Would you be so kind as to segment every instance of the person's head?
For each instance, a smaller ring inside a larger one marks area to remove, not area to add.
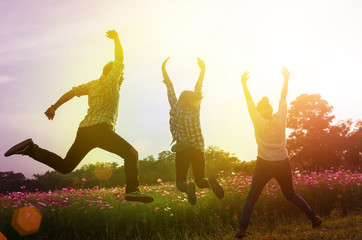
[[[103,70],[103,75],[107,76],[108,74],[111,70],[113,66],[113,61],[108,62],[104,67]]]
[[[271,105],[269,104],[269,100],[268,98],[264,96],[259,102],[257,105],[257,111],[266,119],[272,119],[273,115],[273,109]]]
[[[179,97],[178,102],[182,107],[191,107],[196,108],[200,106],[202,95],[194,92],[192,91],[186,90],[182,92]]]

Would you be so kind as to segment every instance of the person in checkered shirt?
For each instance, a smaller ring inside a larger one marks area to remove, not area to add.
[[[116,122],[118,115],[119,95],[120,87],[124,80],[123,75],[124,66],[123,61],[123,50],[117,32],[113,30],[107,32],[107,37],[115,41],[115,61],[110,62],[103,68],[103,72],[100,78],[73,88],[62,96],[55,104],[50,106],[45,113],[49,120],[53,120],[56,111],[61,105],[70,100],[75,96],[79,97],[87,95],[89,108],[84,119],[80,124],[78,130],[75,140],[64,159],[56,154],[44,149],[33,143],[32,139],[28,139],[10,148],[5,154],[6,157],[16,154],[26,155],[53,168],[60,173],[65,174],[72,172],[81,161],[87,154],[91,150],[98,147],[118,155],[124,159],[125,172],[126,178],[126,191],[125,200],[148,203],[153,201],[153,197],[149,195],[140,193],[139,189],[138,166],[138,152],[124,139],[114,132]]]
[[[186,183],[187,173],[191,164],[196,185],[200,188],[211,188],[217,197],[221,199],[225,195],[223,190],[215,178],[205,178],[204,138],[203,137],[200,124],[200,108],[202,96],[201,90],[205,71],[205,63],[198,57],[198,65],[201,70],[197,83],[196,83],[194,91],[183,91],[178,100],[174,91],[173,85],[166,71],[166,64],[169,58],[168,58],[162,63],[163,82],[166,84],[169,103],[171,108],[170,111],[170,129],[173,139],[172,143],[176,142],[172,147],[171,151],[176,152],[176,187],[181,191],[187,193],[189,202],[194,205],[196,201],[195,184],[192,182]]]

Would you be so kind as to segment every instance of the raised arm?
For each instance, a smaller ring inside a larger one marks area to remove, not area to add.
[[[100,78],[101,81],[112,87],[116,86],[120,87],[124,79],[123,76],[124,66],[123,61],[124,59],[122,46],[121,46],[117,32],[113,30],[107,32],[106,36],[109,38],[114,40],[115,46],[115,61],[110,63],[111,68],[107,75],[103,72],[106,76],[105,78]]]
[[[244,95],[247,102],[248,111],[251,119],[254,124],[259,124],[259,122],[263,119],[259,112],[257,110],[255,104],[252,99],[251,95],[247,87],[246,82],[249,78],[248,74],[250,73],[247,71],[245,71],[242,76],[241,78],[241,82],[243,87]]]
[[[123,49],[120,42],[118,35],[118,34],[115,30],[111,30],[107,32],[106,36],[109,38],[114,40],[115,46],[115,60],[117,60],[123,63],[124,57],[123,53]]]
[[[54,116],[55,116],[55,112],[61,105],[70,100],[75,96],[75,92],[73,89],[69,91],[61,96],[57,102],[49,107],[44,114],[48,117],[49,120],[53,120]]]
[[[286,67],[282,67],[282,71],[281,71],[284,77],[284,82],[281,94],[281,99],[282,99],[286,100],[286,98],[288,90],[288,85],[290,74],[291,73]]]
[[[172,83],[170,79],[166,70],[166,64],[170,57],[168,57],[162,64],[162,68],[161,66],[163,78],[164,79],[163,82],[167,85],[165,86],[169,85],[172,85]]]
[[[205,65],[203,61],[199,58],[197,58],[198,62],[199,63],[197,63],[200,68],[200,74],[194,89],[194,93],[195,92],[201,93],[202,85],[204,79],[205,69]]]
[[[166,68],[166,64],[170,57],[168,57],[163,63],[161,68],[162,68],[163,81],[165,84],[167,88],[167,92],[169,103],[171,107],[172,108],[176,108],[177,104],[177,100],[176,95],[174,91],[173,85],[167,73]]]
[[[245,71],[241,77],[241,81],[243,88],[243,90],[245,98],[247,101],[252,100],[251,94],[250,93],[247,87],[246,82],[249,78],[248,74],[250,73],[247,71]]]

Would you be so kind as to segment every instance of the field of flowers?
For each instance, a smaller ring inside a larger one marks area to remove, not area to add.
[[[151,194],[155,197],[155,202],[148,204],[124,201],[124,187],[80,189],[70,187],[55,191],[43,192],[27,192],[25,186],[17,192],[0,195],[0,231],[9,239],[19,239],[19,235],[10,225],[15,210],[25,206],[32,206],[42,212],[42,219],[39,232],[20,239],[198,239],[204,239],[199,236],[207,236],[211,239],[222,231],[231,236],[237,226],[242,207],[251,183],[252,176],[248,176],[242,172],[220,180],[225,190],[225,198],[221,200],[217,199],[210,190],[198,190],[196,205],[190,205],[187,201],[186,195],[177,190],[174,183],[164,182],[159,178],[159,185],[149,186],[141,186],[141,191]],[[327,218],[338,216],[344,216],[350,213],[361,215],[362,203],[362,173],[344,170],[342,166],[337,169],[330,169],[323,172],[301,172],[297,170],[293,173],[295,189],[322,217]],[[284,199],[276,181],[272,179],[264,190],[256,206],[251,222],[251,229],[256,232],[274,228],[277,224],[293,222],[308,222],[307,218],[294,206]]]

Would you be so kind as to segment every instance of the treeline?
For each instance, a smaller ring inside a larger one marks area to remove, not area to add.
[[[293,168],[297,167],[302,170],[318,171],[342,165],[346,168],[355,171],[360,171],[362,166],[362,120],[355,121],[347,120],[334,122],[335,117],[332,113],[333,107],[318,94],[302,94],[292,101],[288,110],[287,125],[291,132],[287,140],[287,147]],[[0,192],[4,193],[14,191],[26,190],[30,191],[59,189],[71,186],[87,188],[95,186],[108,187],[123,186],[125,182],[124,167],[115,163],[105,163],[89,164],[67,175],[63,175],[54,171],[50,171],[43,174],[35,174],[33,179],[26,179],[23,174],[11,172],[0,172]],[[210,146],[205,150],[206,168],[206,176],[228,177],[235,173],[243,171],[251,175],[255,165],[255,161],[248,162],[239,160],[236,156],[214,146]],[[139,173],[141,184],[155,185],[158,179],[165,181],[175,181],[175,154],[169,151],[162,151],[157,157],[149,156],[139,161]]]
[[[120,166],[115,162],[111,163],[101,162],[94,164],[87,164],[69,174],[64,175],[55,171],[49,171],[44,174],[35,174],[33,179],[26,179],[22,173],[6,172],[0,172],[0,192],[3,193],[15,191],[45,191],[65,188],[69,187],[84,188],[88,188],[96,186],[103,187],[109,187],[124,186],[125,180],[124,165]],[[243,171],[251,175],[255,165],[255,161],[241,161],[235,156],[215,146],[210,146],[205,150],[206,168],[206,174],[210,177],[230,176],[237,172]],[[139,161],[139,175],[141,184],[150,185],[157,184],[159,180],[175,182],[175,153],[168,151],[159,152],[157,159],[153,156],[149,156]],[[188,173],[192,178],[192,170]]]

